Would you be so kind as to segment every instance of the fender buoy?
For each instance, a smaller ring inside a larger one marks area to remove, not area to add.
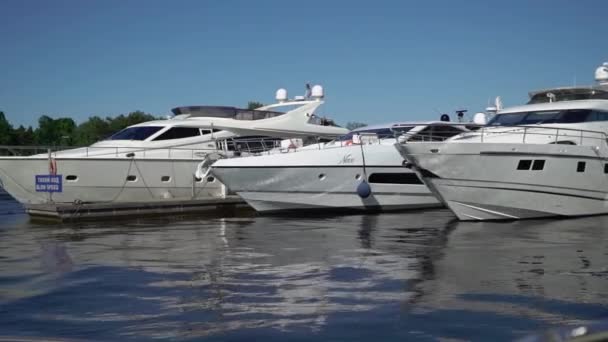
[[[52,159],[50,159],[49,169],[49,173],[52,175],[56,175],[57,173],[57,166],[56,161],[53,157]]]
[[[364,199],[370,196],[371,194],[371,188],[369,184],[364,180],[360,182],[356,189],[357,193],[360,197]]]

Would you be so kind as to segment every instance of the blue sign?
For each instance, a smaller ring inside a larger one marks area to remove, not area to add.
[[[62,192],[62,175],[35,175],[35,188],[37,192]]]

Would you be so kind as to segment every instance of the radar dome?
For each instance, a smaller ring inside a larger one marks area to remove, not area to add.
[[[276,91],[276,100],[281,103],[287,101],[288,97],[287,90],[283,88],[281,88]]]
[[[598,67],[595,72],[595,78],[598,83],[603,84],[608,84],[608,62],[604,62],[602,66]]]
[[[320,85],[314,85],[312,88],[311,94],[312,98],[318,99],[322,99],[324,96],[324,90],[322,86]]]

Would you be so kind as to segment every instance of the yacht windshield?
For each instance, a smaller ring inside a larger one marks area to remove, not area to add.
[[[367,129],[362,129],[350,132],[347,134],[340,137],[335,140],[340,141],[345,141],[352,140],[353,135],[366,134],[376,134],[380,138],[387,138],[394,137],[396,132],[400,134],[407,132],[414,127],[396,127],[393,129],[389,128]]]
[[[107,140],[137,140],[142,141],[146,139],[160,130],[164,128],[163,126],[142,126],[140,127],[130,127],[122,130],[109,137]]]
[[[608,112],[604,112],[585,109],[574,109],[572,110],[561,110],[541,111],[521,112],[517,113],[499,114],[495,116],[488,124],[490,126],[511,126],[522,125],[543,124],[566,123],[577,123],[595,121],[608,121]]]

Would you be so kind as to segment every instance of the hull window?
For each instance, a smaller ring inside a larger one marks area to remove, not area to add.
[[[129,175],[128,177],[127,175],[127,181],[130,182],[136,182],[137,180],[137,176],[133,175]]]
[[[369,176],[368,183],[393,184],[411,184],[418,185],[423,184],[421,180],[413,173],[374,173]]]
[[[67,176],[66,177],[66,181],[75,182],[79,179],[78,178],[76,175],[69,175]]]
[[[532,164],[532,160],[520,160],[517,167],[517,170],[529,170]]]
[[[577,172],[585,172],[586,164],[586,162],[579,161],[577,165]]]
[[[161,178],[161,182],[170,182],[171,178],[170,176],[162,176]]]
[[[532,170],[542,170],[544,169],[545,161],[546,160],[534,160],[532,167]]]

